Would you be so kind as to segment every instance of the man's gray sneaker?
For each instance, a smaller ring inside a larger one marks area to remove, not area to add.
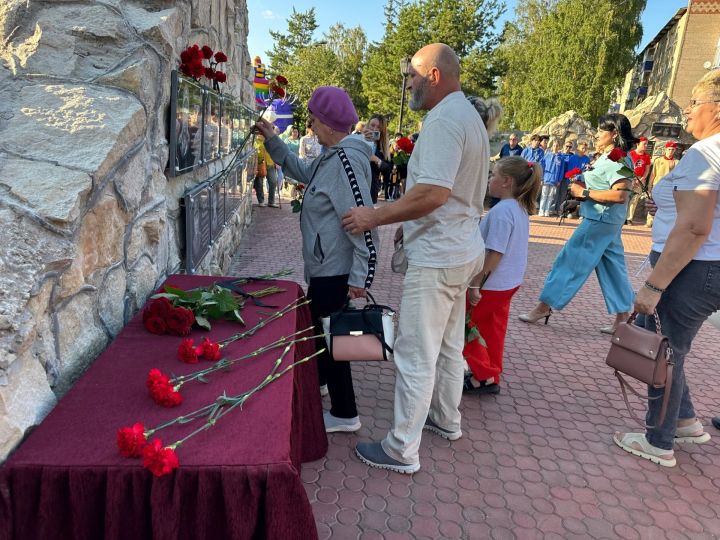
[[[406,474],[412,474],[416,472],[420,469],[420,464],[407,464],[400,462],[389,456],[384,451],[380,442],[369,442],[367,443],[358,443],[356,446],[356,453],[361,461],[371,466],[383,469],[387,469],[396,472]]]
[[[443,429],[432,421],[429,416],[428,416],[423,427],[424,430],[430,431],[450,441],[454,441],[462,437],[462,431],[458,431],[454,432]]]
[[[328,411],[324,411],[323,415],[325,427],[327,433],[340,432],[353,432],[358,431],[361,427],[361,423],[358,416],[351,418],[341,418],[335,417]]]

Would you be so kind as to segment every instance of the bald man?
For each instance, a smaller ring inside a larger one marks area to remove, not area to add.
[[[357,234],[381,225],[403,222],[405,250],[409,264],[405,278],[394,357],[397,370],[393,426],[384,441],[359,443],[355,449],[361,460],[372,466],[410,474],[420,469],[418,452],[423,428],[451,441],[462,437],[459,405],[462,394],[464,371],[463,357],[466,290],[470,281],[479,280],[484,256],[484,245],[478,226],[487,184],[489,164],[488,136],[482,120],[460,89],[458,57],[446,44],[436,43],[421,48],[412,59],[407,87],[410,94],[409,105],[412,110],[427,110],[422,129],[408,165],[407,191],[400,200],[377,208],[365,207],[354,208],[343,216],[343,224],[348,233]]]

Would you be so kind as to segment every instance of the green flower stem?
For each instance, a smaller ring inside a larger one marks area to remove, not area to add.
[[[241,360],[255,357],[269,350],[277,348],[286,345],[290,346],[299,343],[324,336],[324,335],[313,336],[291,339],[293,337],[306,332],[310,332],[315,328],[311,326],[287,336],[282,336],[277,340],[254,351],[245,355],[231,359],[224,358],[218,361],[210,367],[182,376],[176,377],[170,380],[171,384],[176,385],[176,390],[185,383],[193,380],[197,380],[212,372],[227,368],[236,362]]]
[[[293,274],[292,270],[285,269],[278,272],[257,276],[251,279],[246,278],[242,278],[237,280],[232,283],[235,285],[240,285],[249,283],[251,281],[269,280],[273,280],[281,277],[285,277]]]
[[[276,361],[269,375],[259,384],[253,388],[236,396],[229,397],[225,395],[219,396],[214,403],[203,408],[217,408],[216,410],[205,423],[183,438],[168,446],[174,450],[183,444],[189,439],[198,434],[214,426],[220,418],[222,418],[236,407],[243,405],[250,397],[281,377],[288,372],[298,366],[305,363],[326,350],[324,348],[306,357],[291,364],[281,371],[277,371],[285,356],[291,349],[291,345],[288,345]]]
[[[267,287],[267,288],[260,290],[246,293],[254,298],[258,298],[262,297],[267,296],[281,292],[285,292],[287,290],[277,287]]]
[[[311,302],[308,300],[297,299],[269,317],[260,321],[252,328],[243,332],[234,335],[219,342],[221,347],[254,334],[255,332],[294,310]]]

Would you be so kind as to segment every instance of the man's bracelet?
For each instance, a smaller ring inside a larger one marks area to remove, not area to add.
[[[661,294],[665,292],[665,289],[664,289],[657,287],[646,280],[644,283],[644,287],[654,292],[659,293]]]
[[[468,286],[468,289],[482,289],[482,287],[480,286]]]

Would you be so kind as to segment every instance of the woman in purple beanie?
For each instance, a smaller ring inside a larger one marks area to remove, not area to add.
[[[341,224],[342,217],[351,207],[371,205],[370,185],[371,181],[370,156],[373,149],[359,137],[349,136],[358,117],[350,97],[344,89],[330,86],[316,88],[308,103],[309,122],[320,143],[327,149],[311,162],[306,163],[300,160],[273,131],[273,125],[262,119],[255,126],[266,138],[265,147],[273,159],[288,175],[306,185],[300,213],[305,278],[308,284],[307,297],[312,300],[310,307],[317,333],[323,333],[321,319],[342,308],[348,298],[365,297],[372,283],[376,270],[378,240],[377,231],[367,231],[362,235],[353,235],[345,232]],[[335,362],[326,351],[319,358],[321,385],[326,381],[331,401],[331,410],[324,413],[326,432],[353,432],[359,430],[361,425],[357,412],[349,362]],[[326,346],[324,341],[318,343],[318,349]]]

